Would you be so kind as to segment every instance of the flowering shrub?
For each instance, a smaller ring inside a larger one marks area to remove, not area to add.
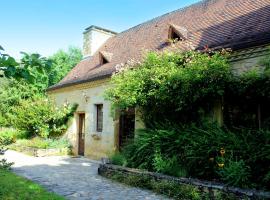
[[[27,133],[29,137],[36,136],[40,136],[46,138],[49,136],[54,136],[61,135],[67,128],[67,123],[69,118],[73,116],[73,114],[77,107],[76,105],[72,106],[68,105],[64,107],[60,108],[55,107],[48,99],[41,98],[43,99],[37,99],[33,101],[32,99],[28,100],[24,100],[20,101],[19,105],[12,108],[12,114],[10,114],[11,123],[13,127],[19,130],[23,131]]]
[[[222,97],[227,83],[232,75],[227,61],[225,52],[217,52],[210,56],[206,53],[202,53],[192,51],[184,53],[149,53],[143,62],[133,67],[127,66],[127,70],[122,70],[111,78],[114,86],[107,90],[106,95],[107,99],[111,101],[114,108],[124,109],[130,107],[134,107],[138,106],[142,108],[145,121],[164,121],[164,115],[168,120],[187,121],[191,118],[195,119],[200,113],[198,112],[200,107],[208,107],[212,104],[214,100]]]

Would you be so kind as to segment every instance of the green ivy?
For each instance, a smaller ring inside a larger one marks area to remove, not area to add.
[[[198,111],[200,106],[210,105],[214,100],[223,96],[227,83],[232,76],[229,66],[226,53],[222,52],[216,52],[211,56],[207,53],[202,53],[190,51],[183,53],[149,53],[141,64],[135,65],[122,70],[112,77],[112,84],[115,85],[106,92],[106,98],[112,102],[113,108],[121,109],[140,106],[144,112],[144,117],[155,121],[165,119],[159,116],[170,116],[179,119],[186,120],[180,117],[179,113],[190,113],[190,116],[194,117],[198,115]]]
[[[191,51],[182,53],[177,52],[175,53],[170,52],[160,53],[153,52],[149,53],[141,63],[126,66],[119,70],[112,78],[112,87],[106,91],[105,97],[112,102],[112,109],[124,109],[132,107],[140,107],[143,112],[144,121],[147,126],[154,122],[162,122],[167,120],[172,122],[183,123],[197,122],[208,117],[209,113],[213,112],[213,106],[216,101],[225,101],[233,103],[236,102],[242,104],[246,102],[255,102],[262,103],[270,101],[270,85],[269,60],[265,59],[261,64],[266,68],[260,71],[249,71],[240,75],[233,75],[228,59],[229,55],[226,51],[214,52],[201,52]]]

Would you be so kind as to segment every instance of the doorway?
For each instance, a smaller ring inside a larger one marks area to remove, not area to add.
[[[135,111],[134,109],[130,109],[126,111],[122,111],[121,115],[120,116],[119,139],[119,150],[121,150],[129,140],[134,138],[135,124]]]
[[[78,154],[84,156],[85,142],[85,115],[84,113],[80,113],[79,115],[78,134]]]

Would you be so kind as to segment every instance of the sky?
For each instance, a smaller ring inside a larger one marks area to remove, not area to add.
[[[61,49],[66,49],[70,46],[82,47],[82,41],[83,37],[82,32],[91,25],[99,26],[113,31],[120,32],[146,21],[166,13],[189,5],[199,0],[0,0],[1,19],[0,32],[0,45],[5,48],[5,52],[16,58],[21,57],[19,52],[38,53],[44,56],[49,56]]]

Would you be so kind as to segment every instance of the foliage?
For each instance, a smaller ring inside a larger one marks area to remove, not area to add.
[[[29,200],[44,199],[57,200],[64,200],[64,198],[57,195],[53,193],[48,192],[42,187],[35,183],[31,181],[16,175],[13,173],[9,171],[0,169],[0,199],[11,200],[19,199],[22,200]]]
[[[14,79],[0,78],[2,82],[2,84],[0,88],[0,126],[5,127],[11,126],[10,125],[10,120],[8,115],[11,113],[13,108],[19,105],[19,102],[22,100],[35,98],[42,97],[43,95],[39,93],[38,89],[31,84],[28,84],[26,81],[22,80],[18,81]]]
[[[205,123],[199,127],[196,125],[174,125],[168,124],[156,125],[152,128],[142,129],[138,131],[136,136],[132,142],[124,148],[123,153],[127,161],[127,166],[135,168],[141,168],[153,171],[157,171],[176,176],[183,175],[200,178],[211,180],[216,179],[222,180],[231,185],[244,186],[255,186],[261,188],[267,187],[270,183],[266,176],[269,172],[268,165],[270,161],[270,150],[269,145],[270,131],[266,130],[257,130],[238,129],[231,131],[214,124]],[[232,177],[230,180],[228,177]]]
[[[247,166],[243,160],[239,160],[241,161],[229,161],[224,168],[221,169],[219,173],[221,177],[222,180],[230,185],[235,186],[239,186],[244,188],[248,186],[250,186],[250,177],[251,175],[249,167]]]
[[[3,158],[4,159],[0,159],[0,170],[9,170],[10,168],[13,164],[14,163],[7,162],[7,160]],[[0,141],[0,156],[4,155],[6,150],[5,145],[6,147],[6,141],[3,141],[1,138]]]
[[[20,132],[13,129],[8,129],[0,131],[0,144],[4,145],[8,145],[14,142],[14,140],[15,142],[17,138],[19,138],[23,137],[23,134]]]
[[[157,172],[158,172],[162,173],[179,177],[186,177],[187,175],[187,170],[180,166],[176,156],[174,156],[171,158],[164,158],[161,154],[160,152],[156,152],[154,156],[153,165],[154,170]]]
[[[69,119],[73,114],[77,107],[77,105],[71,106],[67,105],[62,108],[57,108],[47,99],[41,98],[43,99],[29,100],[24,100],[20,101],[19,105],[12,108],[12,114],[8,117],[11,119],[11,123],[13,127],[21,131],[28,133],[28,136],[40,136],[46,138],[49,136],[58,136],[64,133],[67,128],[67,123]]]
[[[28,147],[40,149],[44,149],[55,148],[55,149],[60,148],[58,149],[64,148],[68,148],[68,150],[71,146],[68,140],[63,138],[53,138],[55,139],[48,138],[46,139],[38,137],[35,137],[31,139],[22,139],[15,141],[17,142],[13,144],[9,147],[12,149],[16,150],[16,148],[18,149],[21,147]]]
[[[75,47],[71,47],[73,46],[69,47],[67,51],[61,50],[60,50],[50,57],[50,58],[53,62],[52,69],[49,73],[49,81],[48,85],[50,86],[55,84],[59,82],[62,78],[64,78],[71,69],[76,66],[77,63],[82,60],[82,53],[80,49]]]
[[[141,107],[144,113],[145,122],[158,121],[164,121],[163,116],[172,121],[188,121],[197,117],[202,114],[200,107],[209,107],[213,101],[222,97],[227,83],[232,75],[226,57],[226,52],[215,52],[211,56],[207,53],[203,53],[191,51],[183,53],[149,53],[143,62],[133,66],[128,66],[112,77],[112,84],[115,85],[106,91],[106,98],[112,102],[113,108],[124,109],[130,107]]]
[[[44,79],[46,72],[50,69],[51,65],[51,61],[45,58],[38,54],[28,54],[24,52],[22,52],[23,57],[20,61],[20,62],[15,61],[15,59],[7,54],[4,54],[0,52],[0,71],[3,71],[5,76],[9,78],[14,77],[12,78],[19,79],[23,79],[30,83],[33,83],[40,87],[43,87]],[[0,45],[0,51],[5,49],[3,49]]]
[[[61,109],[55,113],[52,117],[46,119],[39,115],[35,121],[32,114],[37,113],[48,114],[57,108],[50,108],[51,104],[41,103],[43,100],[46,101],[45,91],[47,87],[57,82],[50,82],[54,79],[54,81],[58,81],[66,75],[67,71],[74,67],[81,58],[81,53],[79,49],[70,46],[68,52],[60,51],[49,59],[42,57],[38,54],[30,54],[22,53],[23,56],[18,63],[14,66],[14,70],[9,70],[4,66],[8,65],[3,62],[0,69],[5,71],[5,77],[0,77],[1,88],[0,89],[0,126],[5,127],[9,127],[15,124],[16,126],[16,114],[22,114],[24,112],[32,117],[31,123],[28,132],[33,130],[35,124],[38,132],[39,132],[45,136],[48,134],[48,127],[53,134],[58,135],[62,133],[66,128],[65,122],[68,117],[60,116],[67,114],[65,109],[62,109],[63,113],[61,113]],[[18,121],[20,121],[22,126],[21,128],[25,130],[27,127],[23,125],[22,116],[20,115]],[[12,58],[9,56],[1,53],[3,59],[7,57]],[[23,108],[28,109],[29,113],[22,110]],[[50,124],[44,124],[44,122],[50,120]],[[31,107],[34,105],[39,106],[37,109]],[[13,74],[15,73],[20,73],[20,75]],[[27,122],[26,117],[24,122]]]
[[[54,149],[57,151],[53,151],[48,154],[56,156],[57,155],[70,155],[72,152],[71,147],[72,149],[72,147],[70,143],[67,139],[63,138],[46,138],[46,139],[39,137],[33,137],[35,138],[27,139],[18,139],[16,142],[9,145],[8,146],[9,149],[24,153],[25,154],[32,156],[38,156],[37,151],[39,149],[43,150],[46,149]]]
[[[111,173],[103,173],[102,175],[113,180],[129,185],[143,188],[150,189],[157,193],[166,195],[174,199],[181,199],[198,200],[202,199],[217,200],[235,200],[240,198],[235,195],[231,194],[222,192],[215,192],[215,196],[214,198],[211,194],[199,189],[198,188],[191,185],[188,185],[176,183],[172,181],[154,179],[147,176],[134,175],[114,171]],[[245,199],[247,198],[243,197],[241,198]]]
[[[113,108],[122,110],[134,107],[140,108],[146,128],[138,131],[136,137],[124,148],[123,153],[127,161],[128,166],[177,175],[177,171],[186,171],[187,175],[198,178],[224,180],[227,184],[245,187],[269,188],[269,175],[268,162],[270,162],[269,134],[270,124],[269,108],[270,92],[270,61],[269,57],[263,60],[262,64],[265,68],[249,71],[240,75],[233,74],[229,66],[227,51],[216,52],[207,51],[201,52],[149,53],[141,63],[130,64],[119,70],[112,78],[113,86],[106,91],[106,98],[112,102]],[[214,107],[217,101],[224,106],[225,120],[225,127],[219,127],[213,121]],[[247,112],[251,108],[256,111],[240,113],[239,118],[232,123],[230,113],[235,111],[239,107],[246,107]],[[262,108],[264,114],[256,117]],[[174,171],[173,167],[179,168]]]
[[[113,164],[122,166],[126,166],[127,164],[127,162],[124,156],[125,155],[120,154],[122,153],[117,152],[115,153],[112,155],[111,155],[110,159],[112,163]]]
[[[12,165],[15,163],[11,163],[9,162],[5,159],[1,159],[0,162],[0,170],[10,170]]]
[[[118,71],[112,78],[112,84],[115,86],[110,88],[106,91],[106,98],[111,101],[113,105],[113,109],[126,109],[132,107],[140,107],[143,113],[144,121],[146,126],[154,122],[163,122],[164,118],[170,122],[181,123],[199,122],[206,118],[212,118],[213,108],[216,102],[224,103],[225,111],[228,112],[238,106],[248,108],[244,111],[253,109],[251,113],[246,112],[246,115],[239,119],[239,123],[231,123],[230,118],[225,115],[225,122],[229,126],[250,126],[252,119],[255,124],[250,128],[265,127],[270,127],[270,117],[264,116],[261,119],[261,125],[254,121],[254,107],[256,110],[259,104],[263,110],[270,110],[268,103],[270,99],[270,77],[269,58],[263,59],[262,64],[265,70],[254,70],[238,75],[233,74],[231,70],[227,59],[228,55],[225,51],[217,52],[197,52],[191,51],[182,53],[155,53],[153,52],[148,54],[142,63],[128,65]]]

